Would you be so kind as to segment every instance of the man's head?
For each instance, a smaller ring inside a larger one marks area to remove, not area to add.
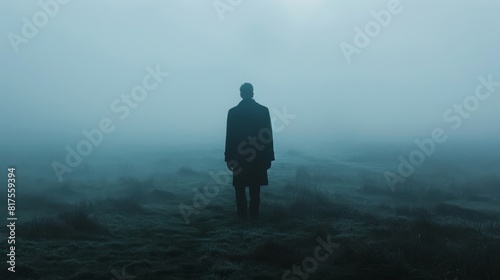
[[[253,98],[254,92],[253,93],[253,88],[252,84],[248,83],[244,83],[240,88],[240,94],[241,98],[245,99],[249,99]]]

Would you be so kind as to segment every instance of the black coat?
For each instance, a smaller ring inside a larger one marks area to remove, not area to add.
[[[233,186],[268,185],[268,181],[267,170],[274,158],[274,147],[271,122],[268,108],[259,104],[254,99],[243,99],[238,105],[230,109],[228,113],[227,124],[225,150],[225,161],[235,163],[235,168],[233,172]]]

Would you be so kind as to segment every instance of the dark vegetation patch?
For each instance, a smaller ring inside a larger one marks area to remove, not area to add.
[[[21,237],[31,239],[81,239],[99,237],[99,236],[108,235],[109,233],[105,226],[98,222],[93,203],[84,201],[78,205],[67,207],[70,208],[54,216],[42,216],[33,218],[26,223],[20,225],[20,230],[19,230]]]

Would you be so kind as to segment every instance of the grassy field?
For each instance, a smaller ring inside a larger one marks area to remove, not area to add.
[[[0,279],[63,279],[67,280],[110,279],[330,279],[430,279],[451,280],[474,279],[500,279],[500,177],[485,176],[469,181],[445,181],[424,173],[411,178],[391,192],[376,165],[357,160],[343,161],[332,158],[309,157],[290,150],[277,161],[270,172],[270,185],[261,189],[261,215],[258,220],[239,221],[236,216],[233,187],[215,183],[209,172],[216,172],[218,156],[208,152],[204,156],[205,164],[177,166],[166,159],[164,170],[140,177],[134,175],[133,168],[116,179],[70,180],[60,183],[39,178],[28,181],[30,186],[18,191],[18,216],[22,217],[17,227],[16,274],[8,272],[4,263]],[[7,235],[2,232],[0,244],[6,244]],[[441,178],[449,171],[440,170]],[[154,163],[162,169],[161,160]]]

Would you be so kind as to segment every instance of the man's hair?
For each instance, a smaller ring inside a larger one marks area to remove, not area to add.
[[[252,84],[248,83],[244,83],[240,88],[240,94],[242,98],[252,98],[254,94],[253,92],[253,88]]]

